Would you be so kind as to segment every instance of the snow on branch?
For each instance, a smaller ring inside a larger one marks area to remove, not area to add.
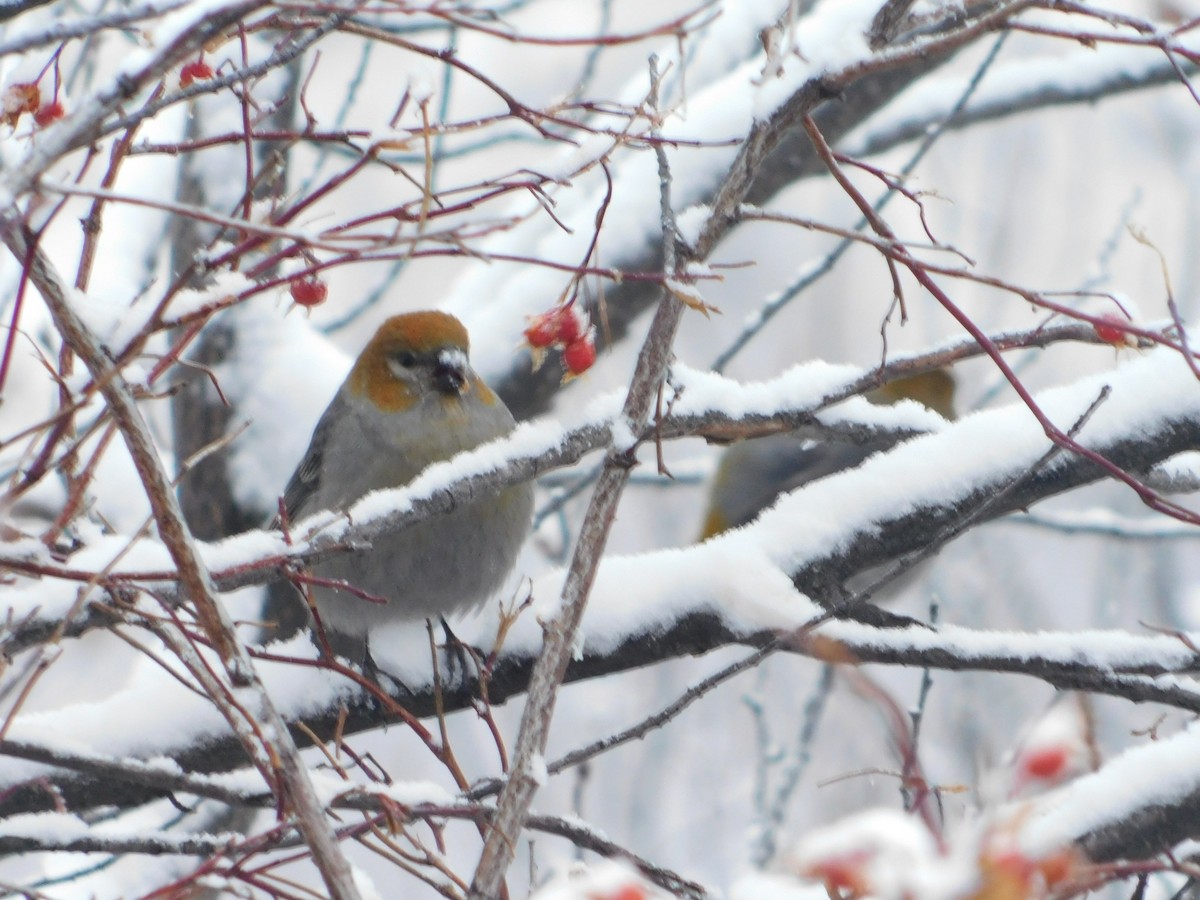
[[[841,605],[842,597],[805,597],[794,588],[828,571],[862,571],[937,538],[944,526],[1002,490],[1018,486],[986,510],[985,520],[1102,476],[1092,462],[1062,455],[1033,471],[1049,443],[1022,405],[974,415],[877,456],[856,470],[817,482],[785,498],[752,525],[693,547],[604,560],[584,622],[581,655],[569,670],[568,679],[592,677],[735,642],[760,645],[778,639],[782,649],[853,661],[1024,673],[1054,684],[1198,709],[1197,692],[1173,678],[1198,664],[1189,641],[1169,636],[1136,636],[1102,632],[1017,635],[925,626],[892,617],[889,628],[870,624],[869,607]],[[1200,396],[1189,368],[1172,352],[1159,349],[1118,369],[1039,396],[1047,414],[1070,421],[1104,385],[1111,391],[1078,436],[1086,445],[1135,470],[1200,444]],[[66,724],[99,752],[113,756],[170,756],[188,772],[244,765],[237,743],[225,735],[220,716],[204,699],[156,686],[130,689],[105,702],[59,713],[25,715],[14,723],[10,738],[41,746]],[[339,705],[351,702],[345,733],[377,725],[376,709],[347,682],[314,663],[315,650],[302,637],[286,646],[269,648],[258,664],[275,701],[287,719],[301,718],[319,736],[338,726]],[[489,698],[497,704],[522,690],[542,639],[537,622],[555,608],[561,574],[535,581],[532,605],[507,632],[487,681]],[[429,668],[415,664],[424,634],[396,635],[378,661],[384,671],[398,671],[406,686],[400,698],[415,715],[430,715],[436,706]],[[65,780],[58,786],[70,804],[109,803],[146,795],[126,785],[87,777]],[[694,381],[690,412],[731,404],[728,385],[710,392]],[[443,685],[442,700],[448,710],[470,704],[477,687],[470,681]],[[486,648],[493,639],[494,618],[458,629],[465,641]],[[26,808],[42,792],[31,788],[14,791],[9,809]],[[11,786],[35,777],[40,770],[19,765],[4,776]],[[110,724],[133,715],[155,727],[113,731]],[[766,401],[749,390],[740,398],[743,409]],[[842,617],[866,619],[858,623],[829,620],[824,603]],[[844,510],[836,521],[824,514],[833,504]],[[969,448],[992,446],[994,453],[983,457]]]
[[[739,221],[738,210],[745,199],[760,204],[790,183],[817,171],[811,151],[794,145],[795,124],[811,112],[832,142],[882,108],[914,79],[944,64],[958,49],[1003,25],[1037,3],[1021,0],[955,17],[885,51],[873,52],[864,37],[880,5],[876,0],[843,3],[797,23],[777,22],[761,33],[773,36],[760,51],[718,77],[707,78],[687,99],[686,116],[672,115],[663,124],[663,138],[671,163],[676,210],[698,207],[703,223],[687,234],[697,259],[706,259]],[[485,254],[511,252],[512,247],[537,245],[542,253],[564,260],[576,258],[600,208],[606,221],[623,223],[599,246],[605,268],[632,273],[661,273],[664,261],[656,237],[656,166],[650,154],[625,154],[605,167],[606,177],[587,190],[581,184],[558,201],[554,222],[537,221],[528,229],[514,229],[485,244]],[[475,329],[498,336],[491,349],[476,363],[520,419],[544,412],[559,386],[561,370],[556,364],[533,370],[514,364],[503,349],[518,341],[523,318],[541,312],[548,298],[563,294],[561,279],[554,272],[525,267],[498,273],[493,266],[476,266],[459,279],[445,305]],[[655,283],[630,278],[605,289],[607,333],[616,341],[655,298]],[[627,188],[606,199],[609,177]],[[703,140],[706,152],[697,155],[690,144]],[[491,298],[485,306],[476,302],[481,295]]]
[[[989,78],[983,80],[966,108],[947,118],[970,81],[969,77],[949,75],[923,80],[902,94],[885,109],[845,137],[841,148],[851,156],[870,156],[926,135],[932,126],[960,130],[984,122],[993,121],[1041,108],[1093,103],[1101,99],[1179,82],[1180,72],[1169,59],[1147,53],[1144,48],[1102,44],[1067,55],[1032,62],[1025,60],[995,66]],[[1194,70],[1194,64],[1186,63],[1183,71]]]
[[[371,540],[447,511],[474,497],[573,463],[606,445],[619,397],[612,394],[595,399],[576,422],[543,421],[524,424],[512,436],[431,467],[408,487],[373,494],[342,515],[323,513],[310,521],[291,524],[288,535],[253,532],[198,546],[218,588],[225,591],[278,580],[292,567],[369,546]],[[983,353],[974,341],[959,341],[923,354],[896,358],[884,368],[871,370],[815,363],[798,366],[770,381],[748,385],[676,364],[671,380],[675,396],[664,416],[641,435],[642,443],[698,436],[720,441],[790,430],[816,438],[861,442],[890,438],[896,442],[946,425],[938,416],[915,404],[879,408],[856,397],[887,379],[929,370]],[[2,564],[37,579],[0,588],[0,604],[6,604],[11,624],[0,644],[11,655],[60,633],[74,637],[119,620],[108,605],[81,606],[77,586],[84,583],[103,590],[119,609],[130,591],[141,585],[152,588],[161,599],[172,594],[175,577],[164,546],[143,538],[131,554],[128,538],[116,534],[81,549],[64,562],[55,559],[37,542],[8,544],[0,554]],[[1097,341],[1092,328],[1072,324],[994,336],[994,343],[1002,349],[1044,345],[1056,341]]]
[[[569,668],[568,681],[603,675],[684,654],[704,652],[730,642],[764,646],[776,643],[780,652],[797,652],[847,663],[871,662],[957,671],[967,670],[1017,673],[1042,679],[1061,688],[1080,687],[1140,702],[1149,700],[1200,711],[1200,691],[1173,677],[1124,675],[1120,672],[1188,672],[1197,668],[1197,654],[1182,640],[1167,636],[1137,636],[1116,632],[1013,633],[915,625],[893,630],[831,620],[806,630],[802,636],[730,629],[729,622],[713,614],[687,614],[653,633],[638,635],[597,655],[587,641],[580,659]],[[70,727],[75,740],[85,739],[113,755],[57,749],[55,745],[11,737],[0,744],[0,754],[11,759],[3,768],[3,783],[8,786],[0,811],[7,818],[42,808],[48,801],[47,778],[66,807],[78,810],[102,805],[135,806],[169,791],[252,805],[261,794],[241,773],[233,781],[195,773],[236,769],[246,761],[233,737],[213,735],[188,748],[170,750],[171,760],[143,763],[128,759],[129,747],[113,741],[112,721],[131,716],[150,718],[159,703],[179,717],[171,728],[204,714],[204,701],[135,690],[112,698],[83,717],[79,709],[44,715],[23,723],[17,733],[41,732],[43,738]],[[1057,815],[1048,838],[1042,825],[1035,837],[1054,847],[1104,828],[1114,829],[1148,802],[1145,794],[1131,789],[1127,806],[1116,805],[1107,824],[1065,813]],[[344,728],[344,734],[379,727],[378,711],[360,702],[343,719],[336,704],[325,710],[306,710],[304,720],[310,732],[296,732],[300,742]],[[537,648],[524,647],[503,654],[489,680],[489,693],[495,703],[523,690]],[[1193,817],[1200,799],[1187,796],[1196,778],[1189,767],[1177,767],[1179,782],[1167,782],[1149,800],[1157,807],[1176,794],[1176,830],[1188,809]],[[402,691],[400,697],[418,713],[432,714],[436,705],[432,690]],[[447,687],[442,698],[448,709],[469,705],[477,687],[474,683]],[[263,663],[266,680],[277,687],[298,677],[294,664]],[[319,688],[319,681],[301,678],[296,694]],[[1107,844],[1094,840],[1097,854],[1116,852]],[[150,735],[137,737],[143,751],[154,745]],[[1132,766],[1140,765],[1139,749],[1129,751]],[[1065,811],[1079,808],[1067,796],[1061,804]],[[36,760],[39,766],[17,765],[15,759]],[[20,833],[18,820],[6,832]]]

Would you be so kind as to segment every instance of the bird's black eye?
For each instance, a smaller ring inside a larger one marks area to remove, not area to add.
[[[394,358],[399,365],[405,368],[411,368],[416,362],[415,354],[407,351],[403,351],[396,354]]]

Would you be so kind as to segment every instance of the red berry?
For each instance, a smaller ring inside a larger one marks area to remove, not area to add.
[[[805,877],[820,878],[831,891],[831,895],[851,894],[857,896],[869,892],[870,884],[866,871],[870,860],[870,854],[860,850],[850,850],[841,856],[833,855],[818,861],[803,873]]]
[[[1067,748],[1059,745],[1032,750],[1021,755],[1020,768],[1022,774],[1028,778],[1047,780],[1055,779],[1063,775],[1067,767],[1069,754]]]
[[[557,327],[556,337],[563,345],[570,345],[581,337],[583,330],[580,320],[572,306],[558,308],[552,314]]]
[[[328,292],[327,286],[319,277],[314,276],[306,278],[297,278],[291,281],[289,288],[292,299],[297,305],[310,308],[321,304],[326,300]]]
[[[589,334],[584,336],[566,345],[562,354],[564,364],[570,375],[579,375],[591,368],[596,359],[596,349]]]
[[[192,62],[185,64],[180,71],[180,83],[181,87],[187,87],[195,81],[206,80],[213,78],[215,74],[213,70],[207,63],[202,60],[197,60]]]
[[[1130,337],[1127,329],[1129,325],[1128,321],[1112,313],[1108,313],[1099,317],[1099,321],[1093,325],[1098,337],[1107,343],[1118,346],[1126,345]]]
[[[538,349],[546,348],[555,342],[557,335],[557,326],[554,318],[555,312],[541,314],[533,318],[530,324],[524,331],[524,337],[530,347]]]
[[[65,117],[65,110],[63,104],[57,100],[40,106],[34,114],[34,120],[40,126],[44,127],[57,120]]]
[[[1064,881],[1076,873],[1080,867],[1080,861],[1071,848],[1059,850],[1039,861],[1038,868],[1047,885],[1052,886]]]
[[[560,306],[532,318],[531,323],[524,333],[528,344],[535,349],[545,348],[555,344],[566,346],[574,343],[582,337],[585,329],[584,325],[573,306]]]

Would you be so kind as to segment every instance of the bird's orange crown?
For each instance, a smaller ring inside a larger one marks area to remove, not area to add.
[[[379,328],[357,359],[349,378],[349,387],[353,393],[369,398],[377,407],[388,412],[400,412],[412,406],[416,399],[407,386],[393,376],[388,367],[388,357],[405,350],[419,355],[445,348],[469,349],[469,339],[466,329],[458,319],[451,315],[437,311],[424,311],[399,315],[387,319]]]
[[[447,347],[456,347],[465,351],[469,350],[469,336],[463,324],[453,315],[437,311],[423,311],[394,316],[383,322],[364,351],[364,355],[370,352],[378,353],[398,349],[406,349],[418,353],[433,351]]]

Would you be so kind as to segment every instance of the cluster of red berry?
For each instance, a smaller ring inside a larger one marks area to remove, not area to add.
[[[65,116],[65,107],[55,94],[53,99],[43,102],[39,85],[35,82],[22,82],[11,85],[4,90],[0,103],[1,110],[0,121],[14,128],[21,116],[27,113],[31,114],[38,127],[44,127]]]
[[[14,128],[22,115],[29,113],[38,127],[44,127],[65,116],[65,106],[59,98],[56,84],[53,98],[43,102],[41,89],[37,82],[19,82],[8,86],[0,95],[0,122]],[[180,86],[185,88],[197,81],[209,80],[215,76],[214,69],[201,58],[182,65],[179,75]]]
[[[540,353],[553,346],[561,347],[563,363],[569,377],[577,376],[590,369],[596,359],[594,332],[581,313],[572,302],[533,317],[524,332],[526,342],[534,352],[535,362],[540,362]]]

